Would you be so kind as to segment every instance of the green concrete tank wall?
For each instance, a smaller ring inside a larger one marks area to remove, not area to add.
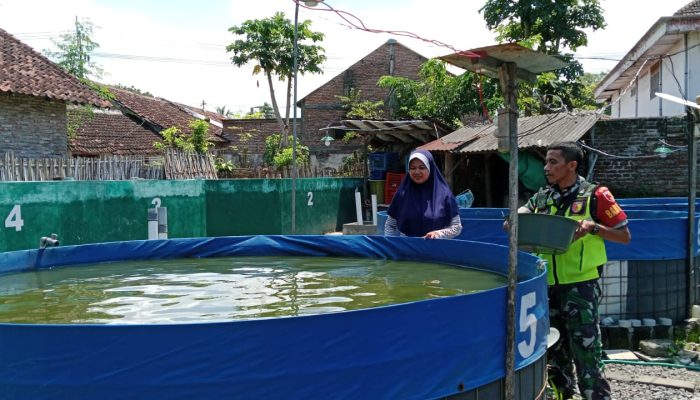
[[[207,236],[243,235],[254,234],[291,234],[291,207],[292,179],[247,179],[245,180],[214,180],[206,182],[207,202]],[[354,217],[354,191],[362,184],[360,179],[341,178],[337,179],[317,178],[297,179],[296,186],[296,234],[317,234],[342,230],[342,224],[351,221]]]
[[[56,233],[62,245],[125,240],[147,239],[147,210],[157,205],[168,208],[168,236],[172,238],[232,235],[265,234],[291,234],[291,179],[251,179],[247,180],[193,180],[163,181],[157,180],[99,181],[0,182],[0,223],[0,252],[38,247],[41,237]],[[354,190],[362,184],[361,179],[337,178],[297,179],[296,234],[318,234],[342,229],[342,224],[354,220]]]

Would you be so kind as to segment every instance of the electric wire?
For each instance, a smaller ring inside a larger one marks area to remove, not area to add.
[[[636,155],[632,156],[618,155],[610,154],[601,150],[591,147],[587,145],[581,141],[577,142],[581,147],[605,157],[617,159],[641,159],[664,158],[670,154],[685,150],[686,149],[676,149],[666,153],[649,155]]]
[[[400,30],[390,30],[376,29],[367,27],[361,19],[349,12],[336,9],[326,2],[321,3],[328,9],[318,9],[304,5],[301,0],[291,0],[297,5],[306,9],[320,11],[332,12],[348,23],[350,27],[360,30],[372,33],[386,33],[398,36],[411,38],[432,44],[441,47],[447,48],[462,56],[478,58],[480,56],[473,52],[466,50],[458,50],[451,45],[438,40],[424,38],[412,32]],[[351,19],[358,21],[354,23]]]

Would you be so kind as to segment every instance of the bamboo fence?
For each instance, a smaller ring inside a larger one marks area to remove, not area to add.
[[[37,181],[60,180],[117,180],[140,179],[189,179],[194,178],[217,179],[213,158],[209,155],[201,155],[176,152],[168,152],[162,157],[127,156],[115,155],[97,158],[93,157],[68,157],[40,158],[18,157],[8,151],[0,160],[0,181]]]
[[[219,172],[219,178],[293,178],[293,169],[289,166],[284,167],[276,170],[268,167],[261,166],[252,168],[235,168],[231,171]],[[326,168],[312,167],[308,165],[299,166],[297,170],[299,178],[339,177],[363,177],[363,170],[361,165],[346,171],[339,171],[333,168]]]
[[[231,171],[219,171],[217,174],[213,154],[194,154],[168,150],[162,157],[148,157],[136,155],[116,155],[99,157],[49,157],[41,158],[19,157],[9,152],[0,157],[0,181],[38,181],[61,180],[117,180],[140,179],[168,179],[269,178],[293,178],[292,168],[288,166],[277,170],[267,167],[245,168],[236,168]],[[363,177],[362,165],[358,165],[351,169],[341,171],[331,168],[321,168],[305,165],[298,168],[298,178],[337,177]]]

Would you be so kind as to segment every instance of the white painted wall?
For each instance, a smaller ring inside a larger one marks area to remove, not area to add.
[[[696,96],[700,95],[700,32],[688,33],[688,95],[684,96],[686,76],[685,41],[681,41],[667,52],[671,57],[662,58],[661,70],[662,92],[681,98],[686,97],[691,101],[695,101]],[[650,67],[653,63],[649,61],[637,78],[636,89],[636,95],[631,94],[635,91],[630,87],[612,99],[611,116],[619,118],[655,117],[664,116],[676,116],[685,114],[685,110],[682,105],[655,97],[650,100],[650,86],[651,80]]]

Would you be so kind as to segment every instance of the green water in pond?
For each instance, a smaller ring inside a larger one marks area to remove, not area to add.
[[[134,261],[85,265],[5,275],[0,275],[0,322],[23,323],[52,323],[133,324],[207,322],[317,314],[374,307],[469,293],[504,286],[507,278],[497,274],[441,264],[360,258],[318,257],[226,257],[220,258]]]

